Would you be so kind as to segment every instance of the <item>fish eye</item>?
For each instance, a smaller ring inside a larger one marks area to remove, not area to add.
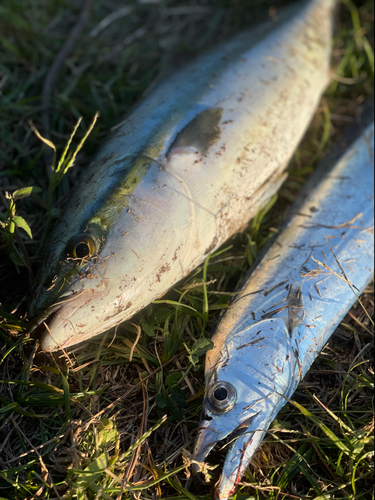
[[[220,412],[224,412],[228,411],[232,409],[236,401],[237,394],[235,389],[231,384],[227,382],[219,381],[210,389],[208,397],[209,401],[211,405],[216,411]]]
[[[93,237],[86,233],[81,234],[77,235],[70,239],[67,244],[67,252],[68,256],[77,259],[82,259],[90,257],[97,252],[98,248],[97,241]]]
[[[214,393],[214,398],[218,401],[225,401],[228,397],[228,390],[224,387],[220,387],[216,389]]]

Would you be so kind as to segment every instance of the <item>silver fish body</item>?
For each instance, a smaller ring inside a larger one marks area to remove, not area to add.
[[[284,406],[336,327],[374,275],[374,125],[372,122],[326,175],[323,165],[318,172],[324,176],[322,182],[310,193],[247,280],[239,296],[224,315],[213,336],[214,348],[206,354],[206,391],[203,418],[195,451],[195,460],[203,462],[215,444],[224,439],[234,440],[228,452],[216,494],[216,499],[225,500],[233,492],[276,414]]]
[[[243,227],[278,189],[284,178],[283,173],[309,122],[330,77],[331,40],[335,0],[313,0],[294,6],[279,15],[279,23],[268,22],[222,46],[188,66],[155,89],[120,127],[100,152],[82,180],[51,237],[30,309],[30,316],[37,315],[31,328],[35,334],[44,322],[49,326],[42,336],[42,347],[48,351],[71,346],[119,324],[161,295],[203,261],[206,255]]]

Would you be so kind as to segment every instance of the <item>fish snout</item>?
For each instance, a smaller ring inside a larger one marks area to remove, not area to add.
[[[34,317],[29,326],[29,332],[31,336],[36,339],[40,339],[42,349],[49,352],[61,349],[67,346],[73,337],[79,338],[84,336],[88,326],[88,321],[89,317],[84,316],[82,312],[85,306],[95,299],[98,294],[95,290],[86,289],[79,292],[72,292],[63,297],[55,303],[49,306],[46,310]],[[76,343],[81,341],[78,339]]]
[[[203,463],[209,454],[212,450],[222,438],[219,432],[214,429],[209,427],[210,421],[204,420],[202,424],[198,433],[198,437],[194,451],[193,458],[194,462],[192,468],[193,473],[197,474],[200,470],[199,463]]]
[[[228,487],[223,487],[220,483],[220,485],[216,490],[215,488],[214,496],[214,500],[228,500],[230,496],[234,494],[236,489],[236,487],[232,485],[228,485]]]

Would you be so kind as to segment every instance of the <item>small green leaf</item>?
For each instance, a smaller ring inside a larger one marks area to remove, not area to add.
[[[72,470],[71,472],[74,474],[78,474],[78,477],[74,479],[75,485],[82,488],[88,488],[92,484],[99,479],[108,465],[109,457],[107,453],[105,452],[88,465],[84,470]]]
[[[158,408],[163,409],[167,406],[165,399],[163,394],[160,393],[155,396],[155,399],[157,403]]]
[[[193,346],[189,356],[188,357],[189,361],[194,365],[198,364],[199,358],[199,357],[206,353],[214,347],[214,343],[209,339],[203,338],[197,340]]]
[[[214,347],[214,344],[212,340],[206,338],[202,338],[197,340],[193,346],[192,351],[192,353],[196,354],[198,356],[205,354]]]
[[[99,445],[103,444],[107,444],[108,445],[112,443],[116,443],[118,434],[116,429],[114,426],[113,422],[109,419],[103,419],[98,429],[98,443]]]
[[[180,407],[182,407],[186,405],[186,396],[179,386],[174,386],[171,390],[171,399]]]
[[[17,252],[12,248],[10,251],[9,256],[13,263],[17,265],[18,266],[25,266],[25,263]]]
[[[25,197],[29,196],[32,194],[38,193],[42,191],[42,189],[38,187],[34,186],[28,186],[30,187],[25,187],[20,189],[13,192],[13,199],[21,199]]]
[[[149,337],[154,337],[155,335],[155,329],[156,325],[152,325],[148,323],[144,318],[141,323],[142,329]],[[170,311],[169,312],[170,314]]]
[[[160,324],[164,324],[167,319],[171,316],[172,312],[170,309],[164,308],[161,307],[161,308],[156,311],[154,316],[156,321]]]
[[[23,228],[32,240],[32,237],[33,239],[31,230],[30,228],[26,221],[21,217],[19,216],[14,216],[13,219],[14,222],[17,226],[22,228],[22,230]]]
[[[169,387],[171,388],[176,385],[176,384],[181,378],[181,373],[177,372],[174,373],[169,375],[168,375],[165,380],[165,384]]]
[[[362,453],[364,449],[366,442],[365,440],[359,440],[354,443],[354,447],[353,451],[352,456],[354,459],[358,459],[358,458]]]

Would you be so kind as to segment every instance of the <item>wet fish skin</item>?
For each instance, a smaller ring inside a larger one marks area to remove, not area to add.
[[[30,308],[30,317],[36,316],[30,330],[34,334],[43,329],[41,345],[47,351],[68,347],[94,336],[125,320],[165,292],[204,260],[205,256],[219,246],[234,233],[240,231],[277,190],[284,179],[283,173],[309,122],[329,79],[334,0],[313,0],[293,6],[279,15],[279,23],[270,22],[253,29],[250,34],[243,34],[195,62],[159,86],[118,129],[101,151],[83,178],[51,237]],[[47,331],[42,326],[44,321],[49,326]]]
[[[237,435],[227,455],[215,499],[225,500],[233,493],[272,421],[293,394],[299,383],[341,320],[374,275],[374,125],[373,121],[340,158],[318,186],[314,189],[252,273],[235,302],[225,314],[213,335],[214,347],[206,356],[206,393],[202,423],[195,451],[195,459],[201,463],[218,441]],[[324,174],[323,166],[318,173]]]

